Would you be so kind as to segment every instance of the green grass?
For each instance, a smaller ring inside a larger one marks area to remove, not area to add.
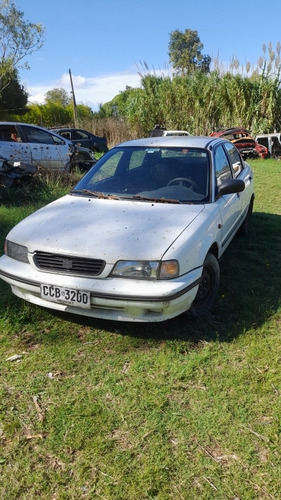
[[[1,367],[0,402],[0,492],[5,499],[88,500],[97,499],[136,500],[204,499],[226,500],[279,499],[281,470],[280,447],[281,350],[280,343],[281,320],[280,297],[281,286],[280,231],[281,163],[271,160],[252,162],[255,175],[256,199],[248,239],[236,237],[221,262],[221,282],[217,300],[212,311],[196,322],[185,315],[162,324],[137,324],[108,322],[55,313],[24,302],[14,296],[4,282],[0,282],[0,359]],[[31,193],[27,203],[13,192],[2,194],[0,238],[2,246],[7,231],[18,221],[34,209],[66,191],[67,187],[52,182]],[[6,361],[14,353],[23,356],[17,361]]]

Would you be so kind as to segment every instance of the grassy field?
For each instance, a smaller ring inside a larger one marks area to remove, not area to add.
[[[184,499],[225,500],[280,499],[281,455],[281,310],[280,306],[281,278],[281,163],[273,160],[252,161],[255,177],[256,199],[248,238],[236,237],[221,263],[221,281],[218,298],[213,309],[207,316],[196,321],[185,315],[165,323],[149,324],[115,323],[53,313],[22,301],[14,296],[4,282],[0,281],[0,355],[1,373],[0,396],[0,492],[3,499],[86,500],[172,500]],[[0,244],[2,248],[8,229],[30,212],[63,193],[67,188],[53,181],[23,194],[11,192],[0,193]],[[14,355],[22,356],[14,361],[7,360]]]

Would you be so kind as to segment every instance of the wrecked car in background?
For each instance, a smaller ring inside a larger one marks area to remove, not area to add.
[[[69,140],[74,144],[76,144],[86,148],[88,148],[95,152],[103,153],[108,151],[107,141],[106,137],[97,136],[83,129],[72,128],[68,128],[58,128],[50,129],[55,133]]]
[[[153,129],[150,133],[150,137],[156,137],[175,136],[189,136],[190,134],[188,131],[184,130],[167,130],[166,128],[160,127],[157,123]]]
[[[22,162],[39,167],[63,171],[71,171],[73,168],[82,166],[82,170],[87,170],[94,164],[96,160],[93,152],[86,148],[82,148],[74,145],[66,139],[41,127],[24,123],[12,122],[0,122],[0,155],[9,162]]]
[[[36,173],[38,169],[35,165],[31,165],[27,163],[21,162],[9,162],[4,158],[0,157],[0,186],[3,186],[7,188],[11,187],[15,181],[20,180],[25,180],[30,178]]]
[[[267,148],[270,156],[274,158],[280,158],[281,156],[281,132],[277,133],[264,134],[260,134],[256,136],[256,141],[261,145]]]
[[[240,127],[235,128],[221,129],[210,134],[211,137],[223,137],[231,141],[237,148],[244,159],[251,158],[259,158],[263,159],[268,157],[268,150],[264,145],[260,144],[253,138],[248,130]]]

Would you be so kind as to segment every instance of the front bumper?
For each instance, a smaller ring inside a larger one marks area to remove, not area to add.
[[[151,281],[117,278],[96,279],[41,272],[33,268],[28,264],[22,263],[3,255],[0,259],[0,277],[10,285],[15,295],[29,302],[48,308],[85,316],[118,321],[128,321],[149,322],[164,321],[177,316],[190,308],[198,290],[202,272],[202,266],[176,279],[168,280]],[[40,287],[41,283],[84,291],[89,291],[91,298],[91,309],[86,309],[61,303],[51,302],[42,298],[40,294]]]

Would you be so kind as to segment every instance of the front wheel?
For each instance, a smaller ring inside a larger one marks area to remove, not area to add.
[[[216,297],[219,285],[220,271],[219,264],[217,259],[212,253],[208,253],[203,264],[203,269],[201,279],[198,290],[197,294],[191,307],[189,311],[193,317],[197,318],[207,313],[212,306]]]

